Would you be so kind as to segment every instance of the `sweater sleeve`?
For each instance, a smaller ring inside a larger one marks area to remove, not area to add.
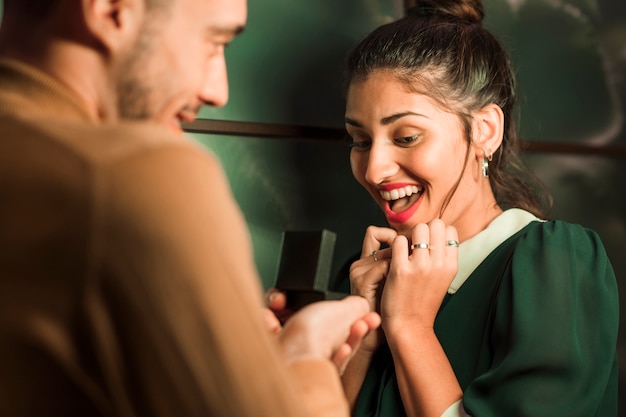
[[[191,145],[178,143],[132,154],[107,165],[97,173],[94,210],[93,277],[86,291],[87,316],[98,355],[98,367],[118,415],[186,416],[347,416],[349,412],[337,374],[329,361],[312,361],[286,367],[279,357],[277,343],[262,322],[262,291],[253,260],[250,241],[243,217],[233,198],[219,163],[209,154]]]
[[[616,415],[617,398],[616,385],[617,374],[616,347],[619,313],[617,285],[613,270],[597,234],[580,226],[559,222],[549,222],[532,229],[518,243],[499,291],[492,334],[493,362],[489,370],[470,383],[464,394],[464,407],[470,415],[477,417],[506,416],[563,417]]]

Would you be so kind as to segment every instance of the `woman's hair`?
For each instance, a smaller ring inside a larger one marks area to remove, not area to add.
[[[489,166],[489,180],[497,202],[504,208],[522,208],[544,219],[551,207],[551,198],[541,181],[524,166],[519,156],[519,143],[514,117],[516,98],[515,78],[508,55],[494,36],[482,26],[484,11],[480,0],[418,0],[416,6],[410,9],[405,17],[379,27],[363,39],[348,55],[346,61],[346,77],[347,85],[367,78],[373,71],[384,70],[392,74],[411,91],[427,95],[460,117],[465,130],[469,150],[471,139],[471,113],[491,103],[498,105],[504,113],[504,135],[502,145],[495,152]]]

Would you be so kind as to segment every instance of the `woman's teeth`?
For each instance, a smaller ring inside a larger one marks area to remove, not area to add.
[[[422,189],[414,185],[408,186],[387,191],[380,191],[380,194],[383,199],[387,201],[394,201],[406,197],[413,195],[422,191]]]

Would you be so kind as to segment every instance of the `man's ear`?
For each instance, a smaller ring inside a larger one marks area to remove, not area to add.
[[[127,49],[134,43],[141,29],[145,13],[145,0],[81,0],[84,20],[86,28],[90,33],[107,52],[114,53],[117,51]]]
[[[476,151],[476,156],[479,158],[486,157],[490,159],[502,143],[504,131],[504,115],[501,108],[498,105],[491,103],[476,111],[473,116],[473,134],[472,141]]]

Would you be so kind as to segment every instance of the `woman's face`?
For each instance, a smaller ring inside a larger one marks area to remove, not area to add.
[[[444,109],[428,96],[409,91],[390,72],[376,71],[366,79],[353,82],[348,90],[345,120],[347,130],[353,141],[350,156],[352,172],[360,184],[365,187],[385,213],[388,223],[400,233],[409,236],[412,228],[418,223],[426,223],[440,216],[440,212],[462,173],[468,149],[460,118]],[[448,224],[454,226],[472,213],[475,197],[473,187],[479,187],[478,168],[474,152],[470,152],[466,170],[460,183],[442,218]]]

